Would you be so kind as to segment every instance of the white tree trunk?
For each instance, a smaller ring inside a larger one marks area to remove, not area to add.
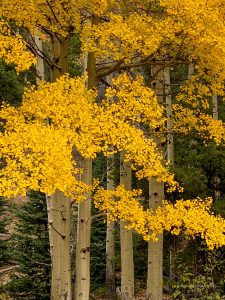
[[[116,299],[116,295],[115,276],[115,222],[111,222],[107,221],[107,225],[106,242],[106,284],[107,294],[106,296],[108,300],[112,300]]]
[[[164,71],[165,92],[166,107],[167,125],[167,159],[169,163],[169,166],[173,167],[174,165],[174,137],[173,133],[172,112],[172,97],[171,93],[170,74],[170,69],[167,67]],[[176,248],[175,241],[170,244],[169,254],[170,268],[170,279],[174,279],[176,275],[175,265],[174,264],[174,260],[176,253]]]
[[[71,276],[70,253],[70,215],[71,203],[70,199],[66,197],[60,192],[56,192],[53,196],[47,196],[47,202],[48,218],[49,226],[50,248],[52,269],[51,286],[51,300],[71,300]]]
[[[108,300],[115,300],[116,298],[115,274],[115,222],[111,222],[107,220],[106,244],[106,287],[107,291],[106,295]],[[107,158],[107,190],[115,190],[115,185],[114,174],[115,170],[114,155],[112,155]]]
[[[214,93],[212,97],[213,105],[213,118],[214,120],[218,120],[219,118],[218,101],[218,96],[215,94]],[[218,176],[214,176],[213,180],[214,182],[215,198],[215,199],[219,199],[221,197],[221,193],[218,187],[219,187],[220,183],[220,178]]]
[[[38,56],[37,58],[37,62],[36,67],[37,76],[36,78],[37,82],[45,80],[45,73],[44,66],[44,62],[42,58]],[[40,37],[40,33],[38,29],[37,29],[34,37],[37,50],[37,52],[43,51],[43,43]]]
[[[174,139],[173,132],[172,113],[172,98],[171,94],[170,75],[170,69],[168,68],[167,67],[164,71],[165,92],[166,107],[167,125],[167,159],[169,162],[170,166],[173,166],[174,164]]]
[[[65,197],[59,190],[55,194],[47,197],[49,231],[51,255],[51,263],[52,267],[51,274],[51,300],[72,300],[71,291],[71,258],[70,235],[70,229],[71,199]],[[60,42],[55,36],[51,38],[51,56],[54,63],[57,67],[53,67],[51,74],[51,79],[53,82],[59,77],[68,71],[68,39],[66,38],[60,37]]]
[[[191,62],[188,66],[188,79],[191,79],[194,74],[194,64],[192,63]]]
[[[77,234],[76,257],[76,269],[75,292],[75,300],[88,300],[90,292],[90,248],[91,226],[91,194],[86,194],[86,200],[78,204],[78,213]],[[90,89],[94,88],[97,84],[95,77],[96,67],[96,62],[93,53],[88,53],[87,57],[87,61],[84,62],[84,66],[87,70],[88,76],[88,81],[87,88]],[[92,184],[92,159],[84,159],[82,163],[84,169],[81,180],[88,185]]]
[[[86,194],[86,200],[79,203],[78,206],[78,215],[77,234],[76,257],[76,290],[75,294],[76,300],[88,300],[90,292],[90,247],[91,225],[91,194]],[[92,161],[87,159],[83,161],[83,165],[84,171],[82,175],[82,181],[88,184],[92,184]]]
[[[212,98],[213,104],[213,118],[214,120],[218,120],[218,98],[216,94],[213,94]]]
[[[157,242],[148,241],[148,262],[147,283],[147,287],[146,298],[150,300],[162,300],[163,284],[163,235],[161,234],[158,238]],[[155,211],[157,207],[161,205],[164,198],[164,184],[157,182],[155,178],[151,178],[149,181],[149,208]],[[155,80],[154,87],[155,93],[157,97],[160,104],[163,105],[163,100],[165,92],[164,87],[165,87],[164,74],[164,70],[158,71],[158,67],[152,67],[152,75],[158,73]],[[153,137],[156,141],[157,145],[159,145],[159,151],[163,151],[162,150],[160,137]]]
[[[121,254],[121,300],[134,300],[134,271],[133,252],[133,248],[132,231],[125,228],[127,222],[121,221],[120,224],[120,232]],[[131,169],[128,164],[124,162],[124,154],[122,151],[121,155],[120,168],[120,184],[124,185],[127,190],[131,190]]]
[[[115,276],[115,261],[114,263],[115,257],[115,223],[113,222],[107,222],[107,231],[106,250],[106,284],[107,294],[106,296],[108,300],[112,300],[116,299],[116,295]]]
[[[148,241],[148,262],[147,283],[147,300],[162,300],[163,280],[163,235],[161,234],[158,238],[158,242]],[[155,211],[157,207],[161,205],[164,198],[164,187],[163,183],[158,183],[155,178],[152,178],[149,183],[149,207]]]
[[[62,193],[58,191],[54,195],[50,196],[46,196],[48,215],[48,221],[50,244],[51,263],[52,267],[51,271],[52,275],[51,280],[51,299],[57,300],[59,299],[68,300],[72,299],[71,292],[71,277],[70,254],[70,209],[71,203],[70,199],[65,197]],[[44,80],[45,76],[44,63],[42,58],[38,57],[37,60],[36,70],[37,74],[37,82]],[[43,51],[42,42],[39,31],[37,29],[35,37],[35,41],[38,51]],[[61,45],[58,44],[57,52],[60,54]],[[66,49],[67,49],[67,45],[63,45]],[[55,47],[56,50],[56,44]]]

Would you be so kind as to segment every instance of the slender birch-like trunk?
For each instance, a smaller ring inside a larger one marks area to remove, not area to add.
[[[108,300],[115,300],[116,298],[115,274],[115,261],[114,263],[115,255],[115,222],[111,222],[107,220],[106,242],[106,286],[107,292],[106,296]],[[114,155],[112,155],[107,158],[107,190],[115,190],[115,185],[114,174],[115,168],[114,159]]]
[[[218,98],[216,94],[213,94],[212,98],[213,104],[213,118],[214,120],[218,120]]]
[[[52,267],[51,274],[51,299],[56,300],[67,299],[67,300],[71,299],[71,291],[70,282],[71,278],[70,271],[70,200],[64,196],[61,192],[57,192],[51,196],[46,196],[48,212],[49,234],[50,241],[51,263]],[[62,39],[63,43],[59,44],[58,40],[52,41],[52,59],[56,62],[56,56],[59,57],[58,62],[58,67],[62,69],[60,73],[67,72],[67,41]],[[45,79],[44,64],[43,59],[38,57],[36,68],[37,76],[37,82]],[[39,51],[43,51],[42,42],[40,38],[38,30],[34,38],[36,45]],[[56,79],[61,74],[56,74],[53,69],[52,78]]]
[[[106,290],[107,288],[106,296],[107,300],[115,300],[116,298],[116,293],[115,272],[115,222],[111,222],[107,219],[106,243]],[[113,153],[113,155],[107,157],[107,190],[115,190],[115,157]],[[112,75],[111,73],[108,77],[107,75],[107,80],[108,84],[112,84]]]
[[[163,233],[158,238],[157,242],[148,241],[148,262],[147,283],[147,300],[162,300],[163,280]],[[161,205],[164,198],[164,183],[158,183],[155,178],[152,178],[149,183],[149,207],[154,211]]]
[[[125,228],[127,222],[121,221],[120,224],[120,233],[121,255],[121,300],[134,300],[134,271],[133,250],[133,246],[132,231]],[[126,190],[131,190],[131,169],[128,164],[124,162],[124,152],[122,152],[120,159],[120,184],[125,186]]]
[[[172,99],[171,94],[170,75],[170,69],[168,68],[167,67],[164,71],[164,76],[165,90],[164,88],[166,105],[167,127],[167,160],[169,161],[169,165],[172,166],[174,166],[174,139],[173,132],[172,113]]]
[[[170,70],[171,69],[167,68],[164,71],[164,76],[165,90],[164,88],[165,94],[166,107],[167,125],[167,158],[169,165],[169,166],[173,167],[174,165],[174,138],[173,133],[172,112],[172,98],[171,93],[170,74]],[[175,269],[174,260],[176,252],[176,248],[174,236],[173,239],[171,243],[170,242],[169,256],[170,266],[169,264],[170,272],[170,278],[174,280],[176,273]]]
[[[192,63],[191,62],[188,66],[188,79],[190,80],[194,74],[194,64]]]
[[[38,56],[37,59],[36,70],[37,74],[36,81],[38,82],[44,80],[45,80],[45,74],[44,63],[43,59]],[[34,37],[35,43],[37,47],[40,51],[43,51],[43,44],[41,39],[39,35],[40,35],[38,30],[36,30],[36,33]]]
[[[64,37],[60,36],[59,37],[53,36],[51,38],[51,54],[52,60],[54,64],[51,71],[51,81],[54,82],[62,75],[68,72],[68,37]]]
[[[91,225],[91,195],[87,193],[86,199],[78,204],[78,213],[77,234],[76,257],[76,270],[75,299],[88,300],[90,291],[90,247]],[[82,181],[88,184],[92,184],[92,161],[87,159],[82,161],[83,172],[82,177]]]
[[[76,257],[76,273],[75,296],[75,300],[88,300],[90,292],[90,248],[91,226],[91,195],[87,194],[85,200],[78,204],[78,213],[77,234]],[[96,62],[93,53],[88,53],[87,58],[87,63],[88,83],[87,88],[90,89],[94,88],[97,84],[95,77],[95,72]],[[82,161],[83,167],[83,173],[81,179],[85,184],[92,185],[92,159],[86,159]]]
[[[55,194],[46,196],[48,213],[49,230],[51,261],[52,270],[51,271],[51,300],[72,300],[71,291],[71,260],[70,237],[70,224],[71,204],[71,200],[63,195],[59,190]],[[54,63],[54,67],[52,68],[51,77],[52,83],[59,77],[68,71],[68,38],[61,37],[57,38],[54,36],[51,40],[51,49],[52,59]]]
[[[70,199],[66,198],[62,193],[58,191],[54,195],[46,197],[47,203],[48,214],[49,230],[51,261],[52,267],[51,274],[51,299],[54,300],[65,300],[63,299],[71,300],[71,277],[70,254]]]
[[[214,93],[212,97],[213,107],[213,118],[214,120],[218,120],[219,118],[218,101],[218,96],[215,94]],[[218,187],[220,183],[220,178],[218,176],[214,176],[213,182],[214,181],[215,198],[215,199],[219,199],[221,195],[220,190],[219,191]]]
[[[147,286],[146,299],[153,300],[162,300],[163,282],[163,233],[158,238],[157,242],[148,241],[148,261],[147,282]],[[149,180],[149,208],[155,211],[157,207],[161,205],[164,198],[164,184],[161,182],[157,182],[155,177]],[[155,93],[158,98],[159,103],[163,105],[164,85],[164,72],[163,70],[158,73],[155,83],[154,87]],[[155,137],[155,140],[158,145],[162,144],[160,137]],[[158,71],[157,67],[152,67],[152,76]],[[159,151],[163,151],[160,145],[159,147]]]

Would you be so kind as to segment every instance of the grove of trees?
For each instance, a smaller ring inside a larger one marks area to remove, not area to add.
[[[225,132],[224,128],[225,40],[225,4],[222,0],[12,0],[0,0],[0,96],[1,102],[0,119],[1,123],[0,140],[0,275],[10,270],[10,278],[2,281],[0,297],[4,299],[83,300],[98,298],[132,300],[140,291],[145,299],[162,300],[165,293],[170,294],[171,299],[224,299],[224,248],[225,243],[224,194],[224,146]]]

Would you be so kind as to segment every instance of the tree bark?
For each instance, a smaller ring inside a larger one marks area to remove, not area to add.
[[[116,278],[115,269],[115,222],[111,222],[107,219],[106,241],[106,296],[107,300],[115,300],[116,298],[116,285],[115,276]],[[115,157],[113,153],[112,155],[108,156],[107,159],[107,190],[115,190]],[[112,81],[113,74],[109,74],[106,78],[107,83],[111,85]]]
[[[167,126],[167,159],[169,163],[170,166],[174,166],[174,139],[173,132],[172,113],[172,98],[171,94],[170,75],[170,70],[171,69],[167,68],[164,70],[164,74],[165,90],[164,88],[165,94],[166,106]]]
[[[163,280],[163,235],[161,234],[158,238],[158,242],[150,241],[148,243],[148,262],[147,283],[147,300],[162,300]],[[164,187],[163,183],[158,183],[155,178],[152,178],[149,183],[149,207],[154,211],[161,205],[164,198]]]
[[[45,75],[44,62],[42,58],[41,57],[37,57],[37,61],[36,68],[37,75],[36,80],[37,82],[45,80]],[[40,51],[43,51],[43,45],[38,28],[34,37],[35,41],[35,43],[37,47]]]
[[[214,120],[218,120],[218,98],[216,94],[213,94],[212,98],[213,104],[213,118]]]
[[[70,213],[71,203],[70,199],[65,197],[62,193],[58,191],[53,196],[47,196],[47,206],[48,212],[49,232],[50,243],[51,261],[52,266],[51,275],[51,300],[68,300],[72,299],[71,294],[71,277],[70,254]]]
[[[150,241],[148,243],[148,263],[147,282],[147,286],[146,299],[153,300],[162,300],[163,282],[163,234],[161,234],[156,242]],[[157,182],[155,177],[149,180],[149,208],[155,211],[157,207],[162,205],[162,202],[164,198],[164,184],[161,182]],[[165,82],[164,81],[164,72],[162,69],[158,74],[153,86],[159,103],[163,106],[163,100],[165,92],[164,89]],[[159,147],[159,151],[162,151],[161,142],[161,138],[155,136],[154,138],[156,142]],[[152,67],[152,75],[154,76],[158,69],[157,67]]]
[[[106,245],[106,286],[107,292],[106,296],[108,300],[115,300],[116,298],[115,274],[115,261],[114,263],[115,255],[115,222],[111,222],[107,220]],[[115,190],[115,185],[114,174],[115,168],[114,159],[114,155],[112,155],[107,158],[107,190]]]
[[[134,271],[133,252],[133,248],[132,231],[125,228],[127,222],[121,221],[120,224],[120,232],[121,254],[121,300],[134,300]],[[120,170],[120,184],[124,185],[127,190],[131,190],[131,169],[129,165],[124,162],[124,152],[121,153]]]
[[[75,285],[76,291],[75,290],[76,300],[88,300],[90,291],[90,247],[91,225],[91,195],[87,193],[86,199],[78,204],[78,213],[77,234],[76,257],[76,283]],[[87,159],[83,161],[83,168],[82,181],[88,184],[92,184],[92,161]]]
[[[173,133],[172,112],[172,97],[171,93],[170,74],[170,69],[166,68],[164,71],[165,92],[166,109],[167,123],[167,158],[169,165],[169,166],[174,167],[174,137]],[[176,275],[175,265],[174,264],[174,260],[176,253],[176,243],[174,237],[171,243],[170,244],[169,254],[170,268],[170,279],[174,279]]]
[[[70,209],[71,201],[58,191],[54,195],[46,196],[48,215],[50,245],[51,261],[51,299],[54,300],[68,300],[72,299],[71,294],[71,283],[70,250]],[[52,39],[51,48],[52,46],[52,57],[56,62],[56,57],[58,57],[57,61],[59,73],[52,69],[52,78],[54,81],[62,74],[67,71],[67,57],[68,45],[66,39],[62,39],[61,44],[57,39]],[[37,76],[37,82],[45,79],[44,63],[42,58],[38,57],[36,68]],[[35,37],[35,43],[39,50],[43,51],[42,41],[37,30]]]
[[[71,203],[71,199],[65,197],[59,190],[53,195],[47,197],[47,205],[48,211],[49,231],[51,258],[52,269],[51,272],[51,300],[72,300],[71,291],[71,258],[70,235],[70,225]],[[68,38],[52,36],[51,41],[51,54],[54,65],[51,71],[51,78],[52,82],[68,71]]]
[[[219,118],[218,101],[218,96],[215,94],[214,93],[212,97],[213,107],[213,118],[214,120],[218,120]],[[214,186],[214,191],[215,199],[219,199],[221,197],[221,193],[219,188],[220,182],[221,181],[219,177],[218,176],[214,176],[213,180]]]
[[[76,257],[76,267],[75,294],[76,300],[88,300],[90,292],[90,247],[91,225],[91,195],[87,194],[85,200],[78,204],[78,213],[77,234]],[[87,65],[88,81],[87,88],[90,89],[94,88],[97,84],[95,76],[96,61],[93,53],[88,53],[87,58]],[[83,173],[81,177],[81,180],[88,185],[92,185],[92,159],[84,159],[82,163],[83,165]]]
[[[188,79],[190,80],[194,74],[194,64],[192,63],[191,62],[188,66]]]
[[[68,37],[63,37],[61,36],[57,38],[55,35],[51,37],[51,54],[52,60],[54,64],[51,71],[51,81],[54,82],[62,75],[68,72]]]

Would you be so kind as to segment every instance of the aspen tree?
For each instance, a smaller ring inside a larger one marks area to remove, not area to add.
[[[115,222],[111,221],[107,219],[106,243],[106,279],[107,299],[110,300],[115,300],[116,298],[115,272]],[[115,190],[115,178],[114,180],[115,172],[115,159],[114,155],[112,155],[107,157],[107,190]]]
[[[212,97],[213,109],[213,119],[218,120],[219,111],[218,110],[218,96],[215,94],[214,93]]]
[[[214,120],[218,120],[219,118],[218,100],[218,96],[215,94],[212,95],[213,112],[213,118]],[[215,199],[221,198],[220,197],[221,193],[220,192],[218,189],[218,187],[220,183],[220,178],[217,176],[216,175],[213,179],[215,188]]]
[[[120,237],[121,259],[121,300],[130,300],[134,299],[134,271],[133,250],[133,241],[132,234],[133,236],[132,230],[127,229],[126,226],[127,225],[126,221],[120,221]],[[131,168],[128,163],[124,161],[124,152],[122,152],[120,156],[120,184],[123,185],[126,190],[132,190],[132,177]]]
[[[147,283],[146,299],[162,300],[163,284],[163,234],[159,234],[157,242],[151,241],[148,242],[148,260]],[[162,182],[158,182],[156,178],[152,177],[149,181],[149,208],[155,212],[159,206],[161,206],[164,199],[164,185]],[[158,72],[157,76],[155,80],[153,88],[160,104],[163,105],[164,88],[165,84],[164,77],[165,74],[163,70],[159,72],[157,67],[152,67],[152,76]],[[161,142],[161,138],[156,136],[155,135],[155,139],[158,145],[160,151],[162,151]]]
[[[51,266],[51,299],[62,299],[61,295],[66,298],[68,294],[64,295],[63,292],[64,287],[61,281],[61,275],[68,275],[63,273],[62,266],[60,266],[61,256],[63,252],[61,253],[60,249],[61,245],[61,235],[59,238],[60,233],[56,230],[62,230],[59,225],[60,221],[58,219],[58,212],[53,210],[57,209],[55,207],[53,208],[53,197],[49,198],[46,194],[47,209],[48,217],[48,222],[49,240],[50,244]],[[43,58],[37,56],[36,73],[37,73],[36,80],[38,82],[45,80],[45,71]],[[35,45],[39,51],[43,52],[43,45],[42,41],[40,37],[40,32],[37,28],[34,39],[35,41]],[[68,254],[65,253],[64,257],[66,257]],[[60,291],[61,285],[62,287],[62,291]],[[63,205],[59,208],[63,207]],[[64,212],[61,213],[64,214]]]
[[[172,97],[171,93],[170,74],[170,70],[171,69],[168,68],[164,69],[164,86],[165,100],[166,107],[167,127],[167,159],[170,165],[170,166],[174,166],[174,139],[173,132],[172,113]]]
[[[115,300],[116,298],[116,293],[115,262],[115,222],[111,221],[107,218],[106,242],[106,290],[107,288],[106,296],[108,300]],[[107,157],[107,190],[115,190],[115,155],[113,154]],[[107,82],[110,86],[112,83],[112,74],[108,76],[107,77]]]
[[[194,68],[194,64],[192,63],[191,62],[188,66],[188,79],[191,80],[192,76],[193,76],[195,71]]]
[[[71,258],[70,237],[71,199],[67,197],[60,191],[56,191],[56,193],[52,195],[46,195],[48,213],[50,244],[52,270],[51,283],[51,300],[58,300],[65,299],[69,300],[72,299],[71,288]],[[68,72],[68,37],[59,36],[53,35],[50,40],[51,54],[54,65],[51,72],[51,79],[53,83],[62,75]]]
[[[63,195],[59,190],[54,195],[46,195],[49,229],[50,248],[51,258],[51,299],[58,300],[65,299],[69,300],[72,299],[71,290],[71,268],[70,245],[70,228],[71,200]],[[50,40],[51,55],[54,66],[51,71],[51,78],[52,82],[68,71],[68,37],[57,36],[53,34]],[[44,63],[43,58],[38,57],[36,66],[37,78],[38,82],[45,79]],[[41,32],[36,29],[35,40],[37,52],[43,53],[42,41],[40,37]],[[49,126],[51,121],[52,120],[47,120]]]
[[[218,120],[219,119],[218,115],[219,117],[218,104],[218,96],[215,94],[214,93],[212,97],[213,107],[213,118],[214,120]]]
[[[76,287],[75,296],[75,300],[88,300],[90,292],[90,250],[91,228],[91,193],[86,193],[86,199],[78,204],[77,238],[76,253],[76,280],[75,289]],[[97,84],[96,75],[96,60],[94,54],[88,51],[87,58],[87,72],[88,76],[87,89],[91,89],[95,88]],[[81,175],[81,179],[84,183],[88,185],[92,185],[92,159],[83,159],[82,164],[83,174]],[[92,22],[96,23],[97,19],[93,14],[92,18]]]
[[[37,57],[37,61],[36,66],[37,77],[36,78],[37,82],[44,80],[45,80],[45,73],[44,62],[43,58],[39,57]],[[42,53],[43,50],[43,43],[40,36],[40,32],[37,28],[36,31],[36,32],[34,37],[36,46]]]
[[[171,92],[170,75],[170,70],[171,69],[167,68],[164,71],[164,80],[165,86],[164,90],[165,94],[166,109],[167,125],[167,150],[166,148],[167,154],[167,158],[169,165],[169,166],[174,167],[174,138],[173,131],[172,112],[173,114],[172,105],[172,96]],[[174,258],[176,253],[175,245],[173,242],[170,246],[169,254],[170,258],[170,277],[172,280],[175,276],[174,262]]]
[[[71,288],[71,277],[70,234],[71,202],[70,198],[66,197],[59,190],[56,193],[50,196],[46,195],[47,206],[48,214],[49,230],[52,274],[51,279],[51,299],[56,300],[66,299],[68,300],[72,299]],[[51,81],[54,82],[62,75],[68,72],[68,36],[61,36],[56,34],[52,34],[50,40],[51,57],[53,62],[53,66],[51,72]],[[44,78],[44,68],[43,59],[38,58],[37,68],[40,79]],[[42,41],[36,34],[35,37],[36,45],[40,53],[43,53]],[[60,12],[57,17],[60,19]]]

